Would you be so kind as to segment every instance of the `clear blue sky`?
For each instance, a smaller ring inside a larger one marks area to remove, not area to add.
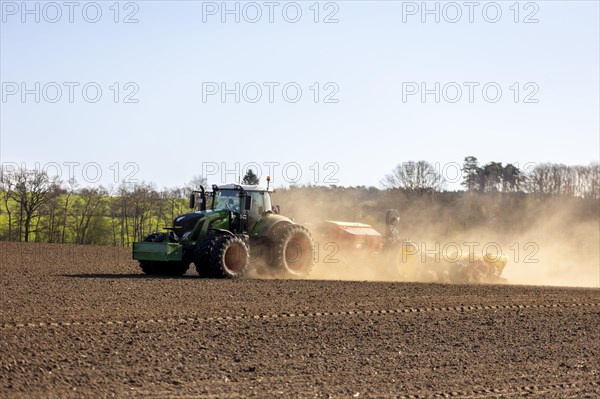
[[[481,2],[472,10],[459,1],[461,17],[447,2],[427,2],[429,9],[439,8],[439,24],[433,14],[422,14],[421,2],[365,1],[320,2],[316,17],[314,2],[280,2],[272,8],[274,22],[269,22],[269,5],[228,2],[229,9],[239,8],[240,23],[236,23],[234,14],[221,15],[222,2],[178,2],[144,1],[120,3],[117,17],[112,1],[98,3],[103,14],[97,19],[95,6],[83,1],[71,11],[59,1],[59,9],[44,2],[27,2],[32,14],[23,13],[21,2],[3,2],[0,45],[2,90],[0,155],[2,162],[61,166],[64,179],[71,163],[76,178],[85,185],[82,168],[87,164],[88,180],[94,181],[98,166],[103,173],[98,182],[108,186],[117,176],[155,182],[159,187],[181,185],[203,170],[220,172],[255,161],[266,176],[268,163],[279,163],[273,176],[278,186],[294,178],[298,164],[302,172],[301,182],[378,186],[381,178],[400,162],[422,159],[440,163],[461,162],[466,155],[476,155],[483,163],[494,161],[528,164],[544,161],[583,165],[600,158],[599,93],[599,1],[573,1],[501,2]],[[229,93],[222,102],[220,94],[208,95],[207,89],[220,89],[222,81],[230,90],[240,81],[240,103]],[[421,100],[421,83],[433,91],[439,81],[440,102],[436,104],[433,92]],[[303,93],[296,104],[286,101],[281,88],[290,81],[287,100],[292,100],[298,86]],[[234,175],[210,174],[211,184],[234,179]],[[95,88],[100,87],[103,95],[94,104]],[[324,97],[333,92],[334,103],[324,103]],[[256,88],[255,81],[263,95],[255,104]],[[269,102],[269,82],[273,82],[273,102]],[[493,102],[497,86],[503,91],[497,102]],[[473,102],[469,101],[469,86],[464,82],[472,82]],[[22,97],[22,83],[33,92]],[[85,99],[81,87],[92,82]],[[56,85],[61,87],[62,97],[56,100]],[[303,15],[292,24],[298,7]],[[69,101],[69,83],[73,88],[73,103]],[[457,85],[463,96],[455,103]],[[138,23],[122,23],[127,15]],[[124,103],[127,94],[138,103]],[[113,100],[118,82],[119,100]],[[326,16],[338,23],[323,23]],[[481,90],[488,83],[487,98]],[[319,86],[319,102],[313,99]],[[285,177],[281,169],[290,164]]]

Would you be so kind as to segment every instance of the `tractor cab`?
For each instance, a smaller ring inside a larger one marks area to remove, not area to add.
[[[190,207],[198,212],[203,212],[207,210],[215,211],[227,210],[241,216],[246,215],[250,224],[254,224],[266,214],[272,212],[272,204],[270,194],[273,190],[268,187],[263,187],[256,185],[225,184],[220,186],[213,185],[211,190],[206,190],[194,191],[190,196]],[[200,194],[200,200],[196,201],[196,194]],[[198,203],[199,209],[196,208]]]

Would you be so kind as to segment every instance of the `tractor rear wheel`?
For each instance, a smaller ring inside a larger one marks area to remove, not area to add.
[[[312,238],[307,229],[299,225],[288,225],[278,230],[273,240],[273,244],[272,265],[285,276],[298,277],[306,277],[310,272],[313,266],[313,243]]]
[[[239,238],[227,235],[218,239],[215,243],[211,252],[210,258],[211,258],[210,264],[212,271],[214,277],[236,279],[243,277],[248,268],[249,258],[249,253],[248,248],[244,242]]]

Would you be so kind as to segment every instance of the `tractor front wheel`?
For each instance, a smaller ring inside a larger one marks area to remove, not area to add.
[[[212,250],[218,240],[218,236],[213,235],[207,237],[197,244],[194,254],[194,262],[196,270],[201,278],[207,278],[214,277],[211,266],[211,256]]]
[[[210,264],[212,271],[213,277],[236,279],[243,277],[247,271],[249,262],[249,250],[245,243],[239,238],[229,235],[220,238],[215,242],[210,255]]]

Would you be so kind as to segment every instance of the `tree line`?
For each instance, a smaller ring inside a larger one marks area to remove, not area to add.
[[[481,166],[475,156],[468,156],[464,160],[461,170],[462,174],[462,185],[466,191],[484,193],[526,193],[544,196],[569,196],[596,199],[600,199],[600,165],[596,162],[586,166],[577,165],[573,166],[554,163],[544,163],[533,165],[525,171],[510,163],[504,165],[500,162],[490,162]],[[391,173],[385,176],[381,183],[386,188],[397,188],[421,194],[439,192],[443,190],[447,182],[441,172],[432,164],[426,161],[409,161],[396,166]]]
[[[80,187],[74,179],[62,181],[41,171],[20,169],[8,171],[0,168],[0,240],[34,242],[110,245],[124,247],[142,239],[149,233],[171,225],[175,217],[188,211],[186,199],[190,192],[207,183],[203,176],[195,176],[186,186],[158,189],[154,184],[145,182],[128,184],[123,183],[114,188],[108,189],[102,186],[90,187]],[[571,166],[547,163],[537,165],[525,172],[514,165],[495,162],[481,165],[474,156],[465,157],[462,167],[462,185],[466,191],[488,196],[506,193],[520,193],[542,197],[568,196],[595,199],[600,199],[600,166],[596,163],[585,166]],[[446,183],[444,177],[428,161],[410,161],[399,165],[380,181],[385,191],[401,191],[403,196],[408,194],[425,195],[444,191]],[[244,184],[258,184],[258,178],[251,170],[243,179]],[[357,188],[369,193],[378,189]]]
[[[0,169],[0,239],[12,241],[109,245],[126,247],[143,238],[149,231],[160,230],[165,226],[171,225],[173,218],[187,210],[186,195],[194,186],[158,189],[151,183],[121,184],[111,191],[103,186],[91,187],[80,187],[74,179],[64,182],[41,171],[19,169],[10,173]],[[206,183],[195,178],[190,184]]]

